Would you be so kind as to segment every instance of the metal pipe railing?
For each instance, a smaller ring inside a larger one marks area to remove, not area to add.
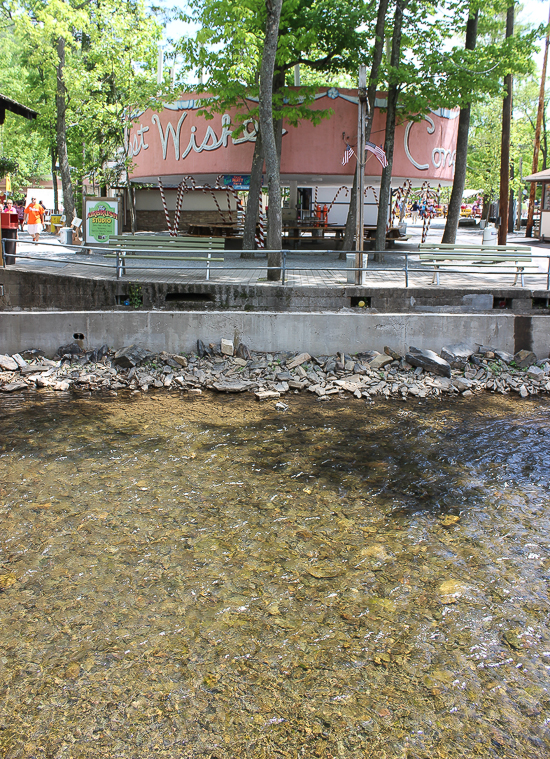
[[[374,267],[336,266],[288,266],[288,254],[296,252],[288,249],[274,250],[261,250],[262,254],[281,253],[281,266],[271,266],[264,264],[255,266],[248,263],[244,266],[231,265],[203,254],[215,255],[218,251],[198,248],[182,251],[190,256],[171,256],[166,254],[180,251],[160,251],[156,248],[147,249],[139,248],[109,249],[104,247],[100,255],[108,255],[113,257],[113,263],[91,260],[91,256],[86,253],[86,260],[71,258],[55,258],[52,262],[94,267],[114,270],[116,279],[120,279],[126,272],[127,267],[133,270],[150,271],[172,271],[189,272],[206,270],[206,278],[210,279],[210,272],[217,271],[280,271],[280,284],[284,286],[288,281],[288,275],[293,272],[314,272],[320,270],[324,272],[394,274],[401,271],[405,278],[405,286],[409,287],[411,273],[465,275],[480,273],[467,271],[462,268],[447,268],[443,271],[435,266],[410,266],[409,257],[419,255],[415,252],[399,251],[397,255],[404,256],[404,266],[383,267],[376,263]],[[204,266],[154,266],[149,263],[142,265],[135,262],[141,260],[173,260],[202,261]],[[536,257],[546,259],[548,263],[546,271],[534,272],[524,272],[522,276],[546,276],[546,289],[550,291],[550,252]],[[504,269],[496,266],[492,269],[483,269],[483,276],[491,277],[518,273],[517,269]],[[70,246],[44,242],[40,246],[73,251],[76,255],[90,246]],[[25,260],[38,260],[46,264],[51,260],[39,255],[17,254],[17,258]],[[322,254],[334,253],[355,254],[355,251],[336,251],[324,249],[307,252]],[[6,244],[15,241],[2,239],[3,266],[6,267]],[[17,240],[18,245],[35,245],[32,241]],[[226,250],[218,253],[228,253],[241,254],[241,250]],[[370,253],[383,255],[386,251],[367,251]],[[467,268],[474,263],[465,262],[463,266]],[[138,255],[125,255],[133,251]],[[93,251],[100,249],[96,245]],[[156,255],[142,255],[149,253]]]

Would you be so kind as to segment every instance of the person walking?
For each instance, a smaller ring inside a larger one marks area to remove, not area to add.
[[[411,208],[412,224],[416,224],[418,218],[419,206],[418,202],[415,200],[413,203]]]
[[[36,202],[36,198],[31,198],[31,202],[25,209],[25,220],[27,224],[27,230],[32,236],[33,242],[37,243],[39,240],[40,233],[44,227],[42,223],[44,214],[44,210],[42,206]]]

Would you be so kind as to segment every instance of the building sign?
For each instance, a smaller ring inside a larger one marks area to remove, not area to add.
[[[250,175],[224,175],[222,179],[222,187],[231,187],[237,190],[250,190]]]
[[[119,234],[119,221],[120,217],[119,208],[119,200],[116,198],[97,198],[87,197],[85,201],[85,217],[84,242],[107,243],[110,237]]]

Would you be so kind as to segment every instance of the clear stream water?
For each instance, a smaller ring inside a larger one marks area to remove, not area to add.
[[[0,758],[214,759],[296,757],[353,758],[546,757],[550,754],[549,505],[550,402],[544,399],[522,402],[494,396],[448,402],[320,402],[296,396],[285,413],[243,397],[154,395],[136,398],[66,398],[45,393],[0,400]]]

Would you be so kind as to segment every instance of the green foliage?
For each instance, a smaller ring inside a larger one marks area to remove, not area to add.
[[[17,160],[4,156],[0,156],[0,178],[4,177],[8,174],[13,174],[17,173],[19,166]]]

